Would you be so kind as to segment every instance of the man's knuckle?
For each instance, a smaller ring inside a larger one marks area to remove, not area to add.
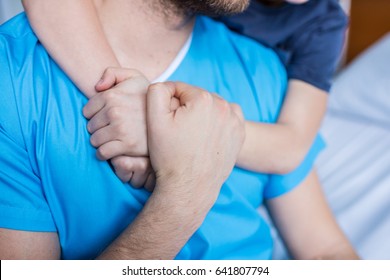
[[[218,101],[221,112],[225,114],[229,112],[230,112],[230,106],[228,102],[225,100],[221,99]]]
[[[153,83],[155,84],[150,84],[148,88],[149,91],[153,91],[157,90],[161,88],[161,83]]]
[[[212,95],[208,92],[204,90],[201,90],[198,95],[198,99],[201,104],[201,105],[205,106],[209,106],[208,105],[212,104],[213,100],[212,99]]]
[[[240,106],[237,104],[232,104],[232,108],[237,117],[242,121],[243,121],[244,117],[243,112],[241,106]]]
[[[200,90],[199,94],[198,95],[200,99],[207,100],[209,96],[209,93],[208,92],[204,90]]]

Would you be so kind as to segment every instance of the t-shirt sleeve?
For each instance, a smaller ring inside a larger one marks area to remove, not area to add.
[[[0,128],[0,223],[0,227],[9,229],[33,231],[57,231],[53,221],[52,216],[42,192],[39,178],[32,172],[27,155],[26,151],[8,136],[5,131]]]
[[[34,171],[20,131],[18,116],[13,94],[13,89],[7,56],[4,53],[0,55],[0,78],[1,82],[0,99],[0,104],[4,105],[0,111],[0,217],[0,227],[9,229],[31,231],[57,231],[52,216],[44,195],[39,177]]]
[[[325,91],[329,92],[331,85],[331,81],[339,61],[345,39],[346,27],[348,22],[347,17],[340,7],[339,8],[325,14],[309,25],[305,25],[300,31],[295,33],[287,42],[287,48],[293,50],[287,68],[288,75],[290,79],[296,79],[301,80]]]
[[[264,190],[264,199],[270,199],[275,198],[284,194],[290,191],[296,187],[303,182],[305,178],[309,175],[313,168],[315,160],[319,154],[325,147],[325,143],[322,138],[322,137],[318,135],[315,140],[310,150],[301,164],[293,171],[288,174],[284,175],[271,175],[267,184]]]

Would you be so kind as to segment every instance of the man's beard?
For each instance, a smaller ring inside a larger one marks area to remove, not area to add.
[[[160,0],[160,1],[166,9],[174,9],[174,13],[190,15],[193,14],[201,14],[211,16],[225,16],[239,13],[244,11],[248,7],[250,0]]]

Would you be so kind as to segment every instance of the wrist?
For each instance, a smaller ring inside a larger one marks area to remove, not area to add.
[[[210,209],[214,203],[217,196],[214,199],[212,193],[203,194],[197,192],[199,184],[205,184],[197,181],[179,179],[177,180],[172,179],[162,182],[160,177],[156,182],[156,186],[151,197],[156,204],[161,205],[161,209],[164,209],[165,212],[173,218],[178,225],[194,231],[199,228]],[[212,189],[211,185],[208,189]],[[179,190],[185,190],[184,192]]]

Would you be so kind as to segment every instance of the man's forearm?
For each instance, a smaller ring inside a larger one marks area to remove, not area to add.
[[[174,259],[178,253],[188,240],[201,224],[206,213],[196,214],[191,209],[190,205],[185,206],[184,204],[173,199],[168,198],[158,194],[153,194],[148,201],[143,209],[135,220],[128,227],[97,259]]]

